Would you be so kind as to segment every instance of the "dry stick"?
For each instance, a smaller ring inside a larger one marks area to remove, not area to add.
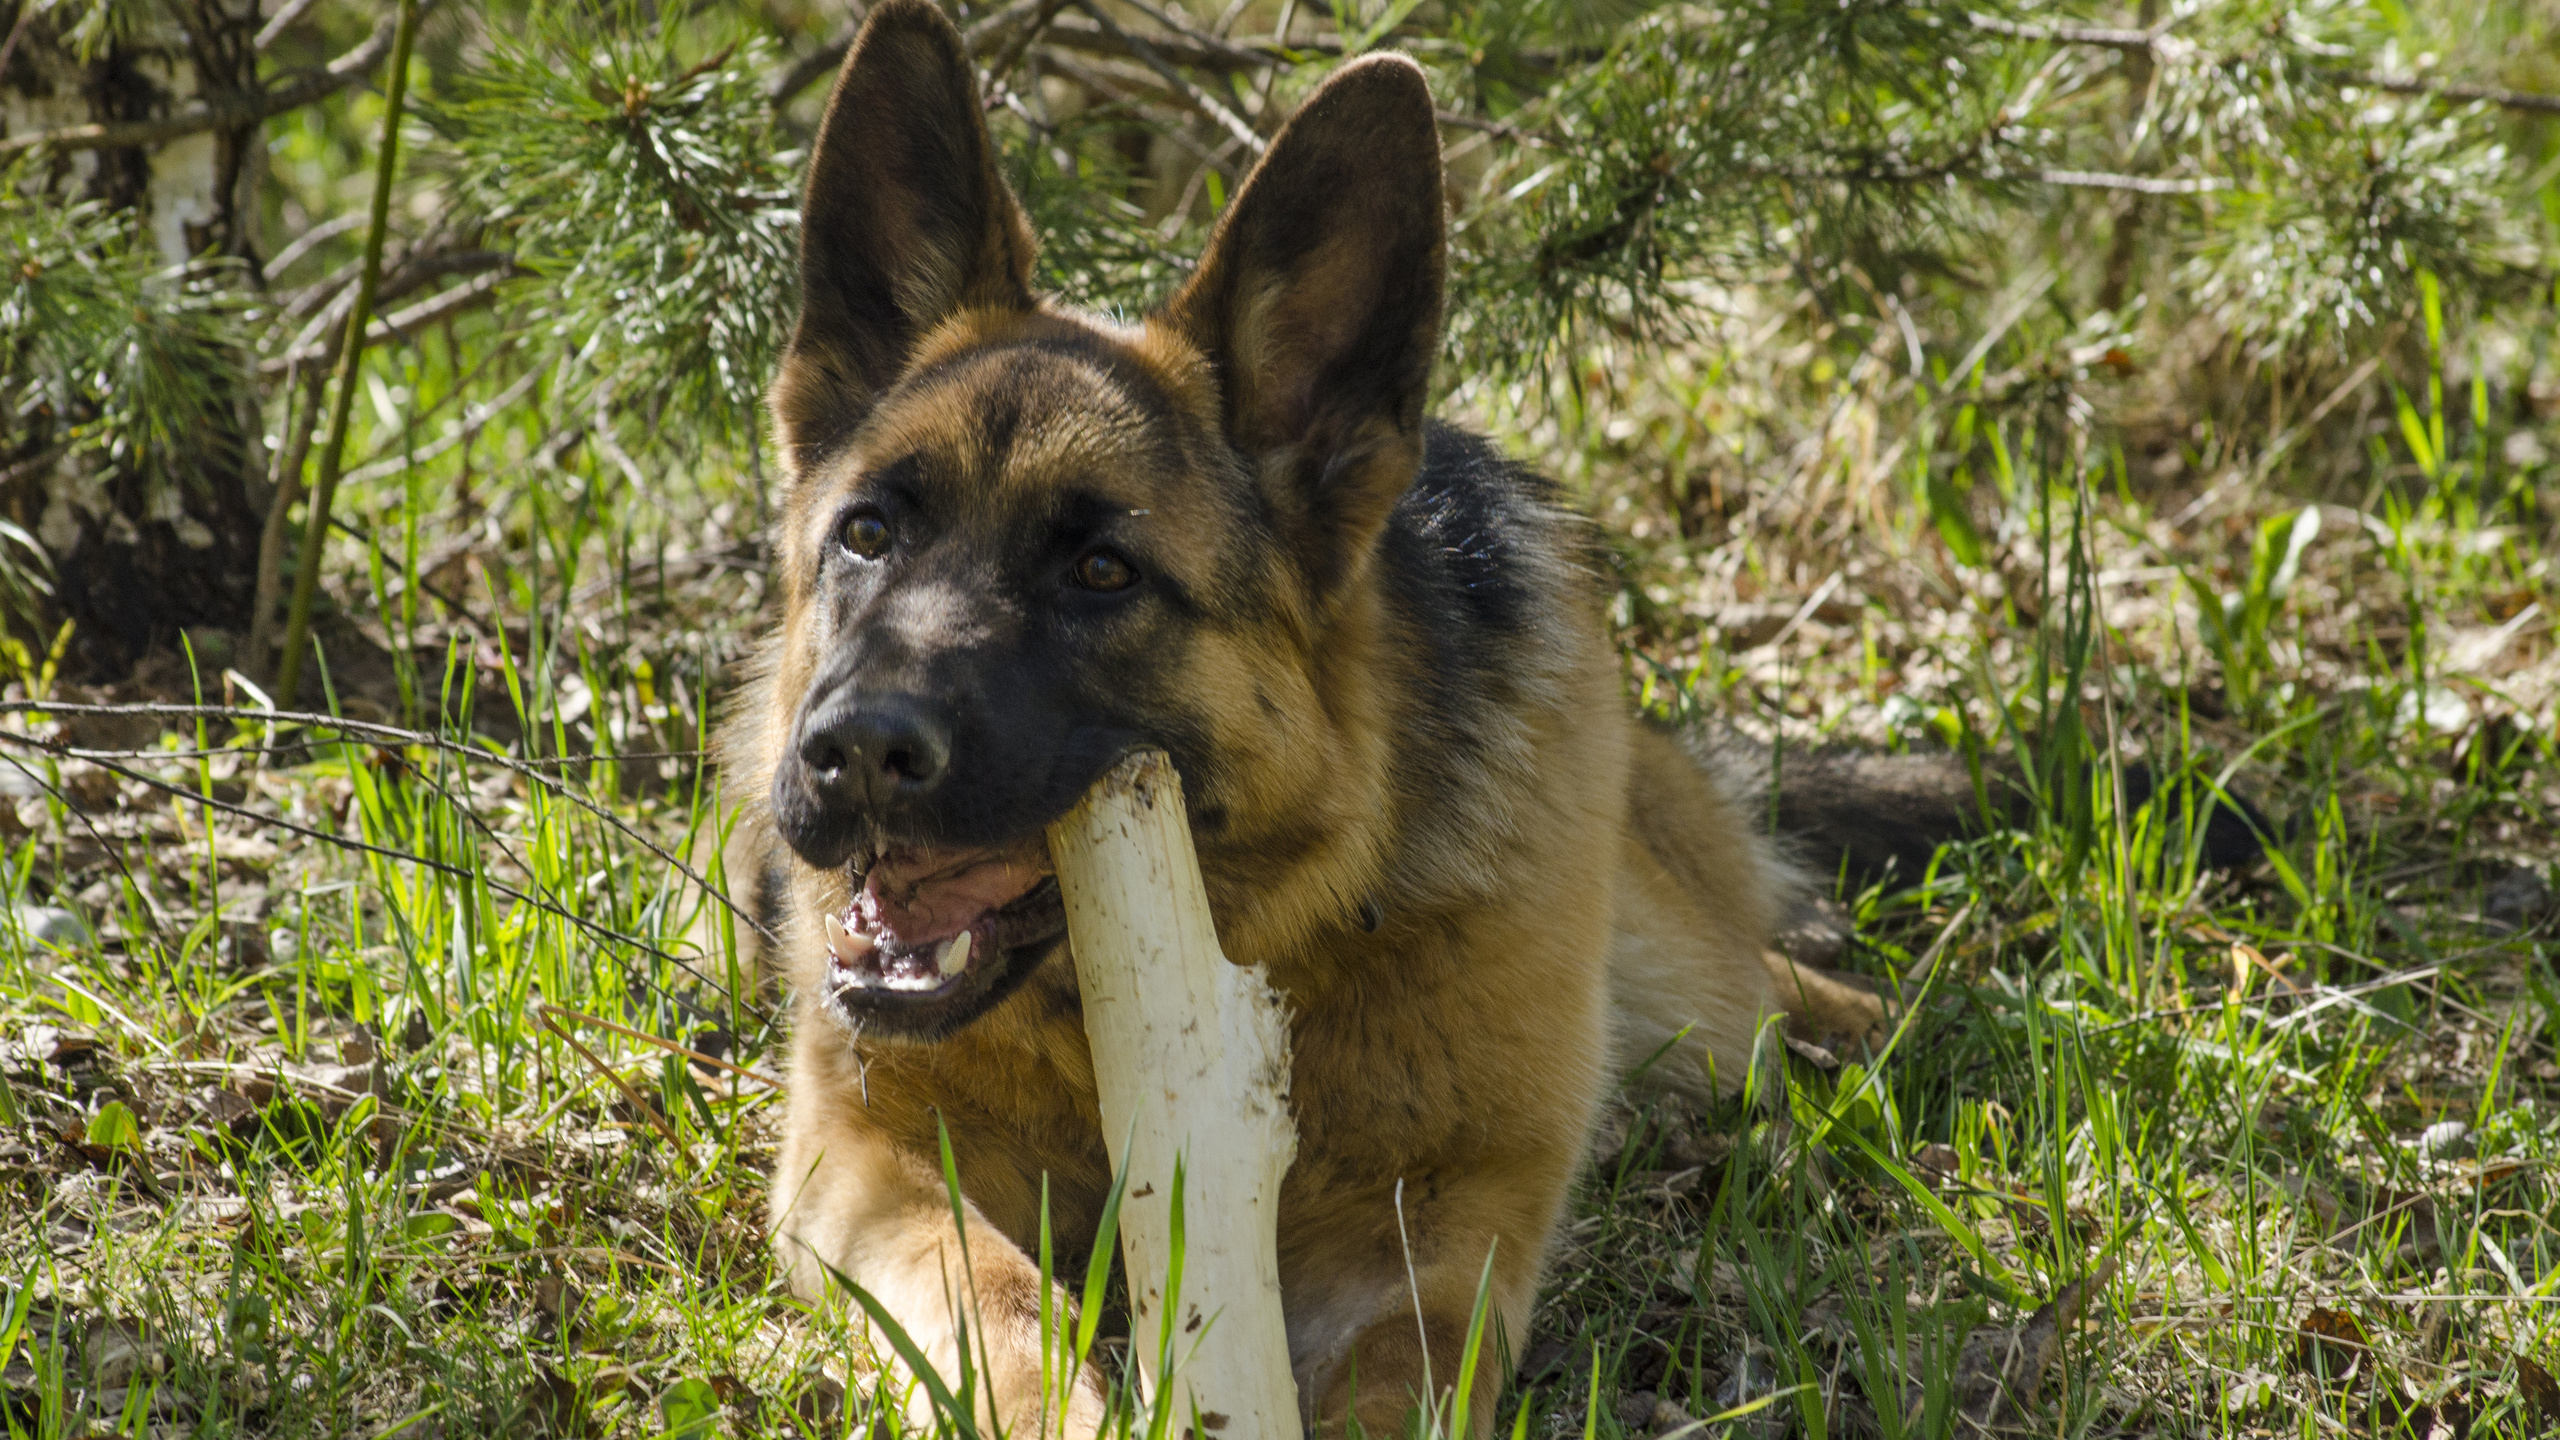
[[[273,89],[236,92],[214,99],[197,99],[157,119],[91,122],[0,138],[0,162],[37,148],[62,152],[145,147],[208,130],[244,128],[325,98],[359,82],[380,59],[388,36],[380,24],[367,39],[318,70],[306,72]]]
[[[563,1006],[546,1002],[541,1006],[544,1013],[606,1030],[636,1040],[703,1066],[727,1072],[772,1089],[782,1089],[781,1081],[660,1036]]]
[[[769,942],[778,938],[705,876],[603,805],[583,795],[549,772],[556,767],[601,761],[596,756],[570,756],[534,762],[481,746],[457,742],[438,734],[325,714],[232,706],[151,703],[93,704],[24,700],[0,702],[0,714],[62,715],[67,714],[148,716],[179,719],[224,719],[265,726],[285,724],[342,732],[374,742],[430,748],[502,767],[591,814],[678,871]],[[179,752],[124,752],[83,748],[0,729],[0,744],[22,743],[70,758],[95,762],[129,758],[184,758]],[[701,755],[697,752],[630,752],[602,759],[679,758]],[[241,808],[244,817],[290,823]],[[288,747],[269,745],[261,753],[273,753]]]
[[[279,456],[256,562],[251,622],[243,665],[247,673],[262,683],[270,679],[274,616],[281,588],[281,569],[289,509],[300,499],[300,480],[317,426],[325,382],[325,373],[314,367],[306,384],[290,373],[284,388],[292,424],[291,441]],[[299,410],[294,412],[298,390],[308,389],[309,394],[299,397]]]
[[[1076,964],[1105,1140],[1126,1182],[1119,1220],[1130,1284],[1133,1346],[1151,1398],[1172,1383],[1171,1411],[1183,1425],[1196,1413],[1210,1432],[1253,1437],[1297,1435],[1302,1428],[1283,1319],[1276,1256],[1276,1222],[1281,1182],[1296,1152],[1296,1132],[1286,1103],[1291,1067],[1287,1006],[1257,969],[1230,965],[1219,947],[1175,769],[1163,752],[1146,750],[1121,761],[1048,834]],[[1184,1219],[1178,1315],[1167,1313],[1178,1166]]]
[[[1133,56],[1171,87],[1177,99],[1220,126],[1258,157],[1269,145],[1245,120],[1180,74],[1148,40],[1124,32],[1093,0],[1073,0],[1074,4],[1113,38],[1127,43]]]
[[[669,1119],[642,1096],[634,1086],[615,1069],[607,1064],[555,1018],[546,1005],[537,1015],[538,1022],[567,1044],[599,1075],[611,1081],[634,1110],[649,1120],[679,1156],[685,1154],[685,1147]]]
[[[284,706],[293,704],[327,532],[328,516],[342,463],[357,373],[363,360],[365,334],[381,272],[409,62],[419,14],[419,0],[400,0],[385,95],[385,109],[362,273],[337,361],[331,422],[311,498],[287,625],[276,693]]]

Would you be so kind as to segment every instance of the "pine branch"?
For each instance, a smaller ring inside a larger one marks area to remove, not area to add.
[[[500,285],[520,274],[511,255],[479,252],[492,258],[469,283],[450,288],[414,305],[372,319],[363,338],[366,347],[409,338],[411,333],[490,303]],[[296,365],[328,364],[342,343],[342,330],[333,330],[328,338],[300,345],[281,355],[261,361],[260,374],[270,376],[283,374]]]
[[[1966,17],[1972,28],[2017,39],[2111,49],[2160,61],[2186,60],[2200,53],[2198,46],[2168,34],[2169,21],[2147,29],[2021,23],[1973,12]],[[2529,114],[2560,114],[2560,95],[2367,71],[2326,70],[2323,76],[2339,83],[2407,95],[2425,95],[2462,103],[2485,102]],[[2307,47],[2335,59],[2351,53],[2339,46]]]
[[[1132,46],[1136,58],[1176,91],[1189,107],[1212,120],[1256,155],[1263,153],[1269,145],[1243,118],[1187,80],[1147,40],[1124,33],[1092,0],[1073,0],[1079,9],[1110,34]]]
[[[156,120],[87,123],[0,139],[0,162],[42,147],[56,152],[149,147],[203,131],[244,129],[312,103],[363,81],[392,49],[397,14],[385,15],[367,39],[318,70],[309,72],[273,90],[197,99]]]
[[[1340,59],[1344,47],[1338,36],[1313,37],[1283,45],[1268,40],[1228,41],[1188,27],[1140,36],[1084,17],[1059,15],[1040,34],[1039,45],[1071,52],[1143,60],[1142,46],[1166,62],[1187,68],[1232,73],[1288,68],[1315,59]],[[768,103],[779,108],[818,80],[834,75],[860,26],[858,18],[816,49],[792,64],[768,91]],[[1019,1],[964,31],[973,55],[996,54],[999,43],[1032,18],[1040,8],[1038,0]],[[1553,70],[1566,56],[1558,51],[1521,51],[1511,59],[1529,71]],[[1429,48],[1426,37],[1406,37],[1419,48]]]
[[[2536,114],[2560,114],[2560,95],[2512,90],[2494,87],[2365,72],[2335,71],[2329,77],[2346,84],[2406,95],[2424,95],[2456,102],[2487,102],[2503,108]]]
[[[1972,28],[2017,39],[2105,48],[2163,58],[2190,53],[2194,47],[2167,34],[2169,21],[2148,29],[2063,25],[2025,24],[1974,11],[1965,17]]]

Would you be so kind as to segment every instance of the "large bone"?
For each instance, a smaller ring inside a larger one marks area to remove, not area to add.
[[[1257,970],[1230,964],[1219,949],[1177,775],[1166,755],[1149,749],[1118,763],[1048,834],[1079,978],[1106,1143],[1126,1179],[1119,1221],[1133,1310],[1132,1343],[1150,1400],[1161,1394],[1175,1168],[1181,1162],[1184,1244],[1171,1347],[1175,1434],[1194,1424],[1220,1440],[1296,1436],[1303,1428],[1290,1365],[1276,1258],[1276,1224],[1281,1182],[1295,1154],[1296,1132],[1286,1104],[1291,1062],[1286,1006]]]

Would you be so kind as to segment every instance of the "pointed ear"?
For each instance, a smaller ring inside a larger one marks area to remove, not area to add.
[[[1441,320],[1445,250],[1440,156],[1433,103],[1421,69],[1403,56],[1376,55],[1348,64],[1328,79],[1288,122],[1222,217],[1199,268],[1161,315],[1210,358],[1222,385],[1229,436],[1293,519],[1308,572],[1321,593],[1357,573],[1421,459],[1423,413]]]
[[[918,339],[961,308],[1029,308],[1034,243],[1027,221],[999,174],[963,38],[930,0],[885,0],[870,14],[837,79],[809,166],[800,240],[801,309],[770,399],[787,461],[793,463],[847,435],[904,368]]]

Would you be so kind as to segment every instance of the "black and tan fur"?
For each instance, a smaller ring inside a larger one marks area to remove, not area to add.
[[[787,472],[776,541],[782,615],[725,742],[749,865],[772,874],[779,970],[796,995],[789,1121],[773,1187],[779,1261],[804,1296],[829,1296],[831,1268],[871,1290],[950,1367],[956,1247],[934,1137],[947,1124],[963,1186],[992,1409],[1015,1431],[1091,1429],[1090,1385],[1063,1417],[1037,1415],[1036,1271],[1028,1258],[1044,1187],[1063,1249],[1089,1239],[1109,1179],[1071,965],[1048,935],[983,956],[928,1004],[838,999],[822,928],[894,846],[936,855],[1022,847],[1131,744],[1164,746],[1183,776],[1224,949],[1261,966],[1293,1005],[1299,1155],[1282,1202],[1281,1262],[1293,1357],[1310,1418],[1398,1430],[1426,1371],[1448,1383],[1489,1251],[1498,1321],[1518,1338],[1597,1105],[1628,1067],[1686,1031],[1652,1077],[1699,1092],[1738,1084],[1766,1018],[1789,1009],[1822,1031],[1863,1031],[1877,1016],[1868,996],[1769,955],[1765,942],[1790,881],[1707,769],[1627,712],[1592,531],[1537,478],[1423,413],[1443,294],[1443,204],[1432,102],[1418,67],[1394,56],[1348,63],[1303,106],[1233,201],[1193,278],[1154,314],[1120,325],[1033,294],[1031,233],[997,173],[960,38],[926,0],[888,0],[874,11],[835,88],[807,185],[802,310],[772,402]]]

